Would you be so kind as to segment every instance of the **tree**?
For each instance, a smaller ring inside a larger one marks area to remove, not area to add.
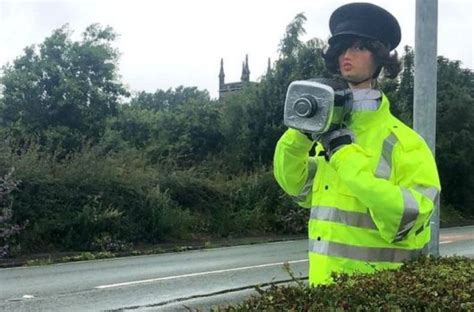
[[[438,64],[437,123],[436,132],[437,136],[436,149],[437,163],[439,168],[442,187],[442,200],[467,215],[474,215],[474,195],[472,191],[474,187],[474,163],[471,158],[474,153],[474,73],[468,69],[460,69],[460,61],[451,61],[443,57],[438,57]]]
[[[200,90],[195,87],[189,87],[179,86],[174,90],[171,88],[165,91],[159,89],[154,92],[156,93],[149,93],[142,91],[133,97],[131,101],[131,106],[148,109],[155,111],[168,111],[177,109],[178,107],[191,101],[208,102],[211,100],[207,90]]]
[[[132,148],[146,152],[150,161],[154,163],[164,161],[186,166],[195,164],[203,160],[209,155],[215,152],[223,142],[219,127],[219,114],[216,104],[210,100],[208,92],[199,90],[195,87],[180,87],[174,89],[169,89],[165,91],[158,89],[155,93],[139,92],[131,100],[130,104],[122,106],[117,116],[110,117],[107,121],[107,129],[101,143],[103,148],[107,151],[118,151],[127,148]]]
[[[153,163],[164,161],[180,167],[188,167],[206,159],[209,155],[216,154],[221,147],[223,141],[219,124],[220,116],[216,106],[209,102],[191,101],[183,105],[172,111],[157,113],[157,122],[152,129],[150,144],[145,148],[150,159]]]
[[[392,101],[396,104],[391,106],[397,109],[394,113],[400,117],[403,121],[409,125],[411,125],[413,121],[414,88],[414,52],[412,48],[406,45],[404,49],[404,54],[402,60],[403,70],[400,75],[400,82],[398,90]]]
[[[14,60],[13,64],[8,64],[3,68],[4,74],[0,79],[0,83],[3,87],[3,92],[1,116],[5,126],[19,128],[27,135],[33,135],[39,138],[39,142],[44,141],[48,137],[47,133],[52,131],[56,128],[68,129],[87,139],[96,139],[101,136],[104,130],[104,120],[109,116],[116,115],[121,96],[127,97],[128,93],[119,80],[117,63],[119,52],[111,46],[116,37],[112,28],[95,24],[86,28],[81,41],[71,41],[71,33],[66,25],[56,30],[37,47],[33,46],[25,48],[23,55]]]
[[[287,25],[286,30],[284,37],[280,43],[280,54],[283,58],[292,56],[297,49],[301,47],[302,43],[300,40],[300,36],[306,33],[304,28],[304,24],[307,19],[304,13],[298,13],[294,18],[291,23]]]

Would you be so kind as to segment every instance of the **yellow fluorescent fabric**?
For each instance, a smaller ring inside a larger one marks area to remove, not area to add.
[[[377,269],[396,268],[404,260],[417,255],[428,242],[430,237],[429,219],[440,190],[440,185],[436,165],[431,152],[422,138],[411,129],[390,114],[388,100],[384,95],[378,111],[358,111],[353,113],[348,126],[355,134],[355,143],[342,148],[334,154],[328,163],[323,156],[309,157],[308,153],[313,143],[304,135],[293,129],[287,130],[277,143],[274,158],[274,173],[278,184],[302,206],[312,210],[308,228],[309,236],[310,284],[329,283],[331,272],[372,272]],[[317,152],[322,148],[318,143]],[[309,191],[308,183],[313,186]]]

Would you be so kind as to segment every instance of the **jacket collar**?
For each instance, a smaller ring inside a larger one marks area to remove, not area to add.
[[[353,130],[357,132],[365,130],[374,126],[378,124],[379,125],[387,121],[390,115],[390,104],[388,98],[382,92],[382,97],[380,105],[377,110],[365,110],[353,111],[349,120],[348,126]]]
[[[382,95],[381,91],[374,89],[368,88],[366,89],[356,89],[352,90],[353,100],[352,111],[371,110],[376,111],[380,104]]]

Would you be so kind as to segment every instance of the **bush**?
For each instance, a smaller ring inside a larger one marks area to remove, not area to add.
[[[24,253],[58,251],[119,251],[131,249],[134,244],[148,244],[202,238],[240,237],[254,235],[304,233],[308,211],[295,206],[277,185],[270,170],[264,169],[236,176],[230,176],[202,167],[183,170],[168,168],[161,165],[150,165],[144,153],[131,149],[118,153],[108,152],[98,148],[90,148],[79,153],[60,158],[30,146],[29,150],[9,154],[7,158],[17,169],[16,176],[23,181],[12,195],[14,212],[12,222],[23,224],[30,219],[30,225],[17,237]]]
[[[300,286],[279,286],[273,285],[265,290],[257,288],[260,295],[253,296],[242,304],[218,308],[219,311],[361,311],[474,311],[474,259],[459,257],[438,258],[430,257],[422,257],[406,263],[398,270],[385,270],[376,274],[336,275],[334,284],[315,287],[308,287],[299,282]]]
[[[163,175],[158,179],[160,188],[166,191],[172,201],[190,213],[194,218],[192,233],[197,235],[203,234],[221,237],[269,234],[288,234],[303,233],[306,227],[307,217],[307,211],[298,207],[283,192],[276,183],[270,170],[263,169],[250,173],[230,177],[218,172],[208,173],[205,168],[199,170],[192,168],[184,171],[176,171],[168,175]]]
[[[282,234],[294,234],[305,233],[309,211],[296,205],[287,194],[285,194],[275,181],[272,171],[264,168],[249,174],[239,176],[233,180],[231,186],[227,188],[232,191],[232,196],[231,201],[237,208],[237,219],[239,223],[238,228],[242,230],[246,229],[253,230],[262,230],[266,232]]]
[[[129,248],[131,243],[151,243],[182,236],[179,232],[190,218],[183,216],[187,213],[170,200],[168,194],[156,191],[159,176],[163,174],[160,169],[148,167],[138,152],[104,155],[92,149],[59,161],[32,148],[19,156],[12,153],[11,160],[17,169],[17,176],[23,181],[13,195],[13,221],[22,225],[25,220],[31,220],[30,225],[19,237],[24,252],[35,252],[81,250],[117,251]]]
[[[15,168],[11,168],[10,172],[9,172],[4,175],[0,175],[0,259],[7,257],[10,255],[12,249],[15,250],[20,248],[15,239],[17,234],[24,229],[29,220],[25,220],[24,225],[12,224],[11,220],[13,212],[11,206],[12,202],[11,193],[17,189],[18,181],[14,180],[12,176]]]

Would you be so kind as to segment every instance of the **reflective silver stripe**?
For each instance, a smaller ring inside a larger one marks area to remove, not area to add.
[[[419,186],[419,185],[414,187],[415,190],[428,198],[432,201],[434,205],[437,205],[437,201],[439,196],[439,192],[437,188],[435,187],[427,187]],[[416,235],[419,235],[426,228],[430,225],[430,219],[428,219],[426,223],[415,232]]]
[[[439,192],[437,188],[433,187],[429,187],[415,186],[414,189],[428,198],[434,203],[439,195]]]
[[[373,229],[377,229],[369,213],[365,213],[355,212],[346,211],[332,207],[314,206],[311,210],[311,219],[314,220],[328,221],[356,227]]]
[[[316,160],[313,158],[308,158],[308,162],[307,167],[308,173],[306,181],[299,195],[295,196],[293,196],[293,200],[297,201],[295,202],[300,202],[305,200],[307,196],[310,192],[312,188],[314,179],[316,173],[317,167]]]
[[[404,205],[403,209],[403,213],[402,217],[397,234],[395,238],[395,242],[403,239],[413,227],[419,214],[419,209],[418,204],[412,193],[408,189],[401,187]]]
[[[390,179],[392,160],[392,154],[394,146],[397,141],[396,135],[390,134],[384,141],[381,156],[375,172],[375,176],[379,178]]]
[[[401,262],[417,256],[421,253],[421,250],[411,250],[391,248],[363,247],[321,240],[309,240],[309,251],[319,254],[330,256],[340,257],[364,261],[379,262]]]

